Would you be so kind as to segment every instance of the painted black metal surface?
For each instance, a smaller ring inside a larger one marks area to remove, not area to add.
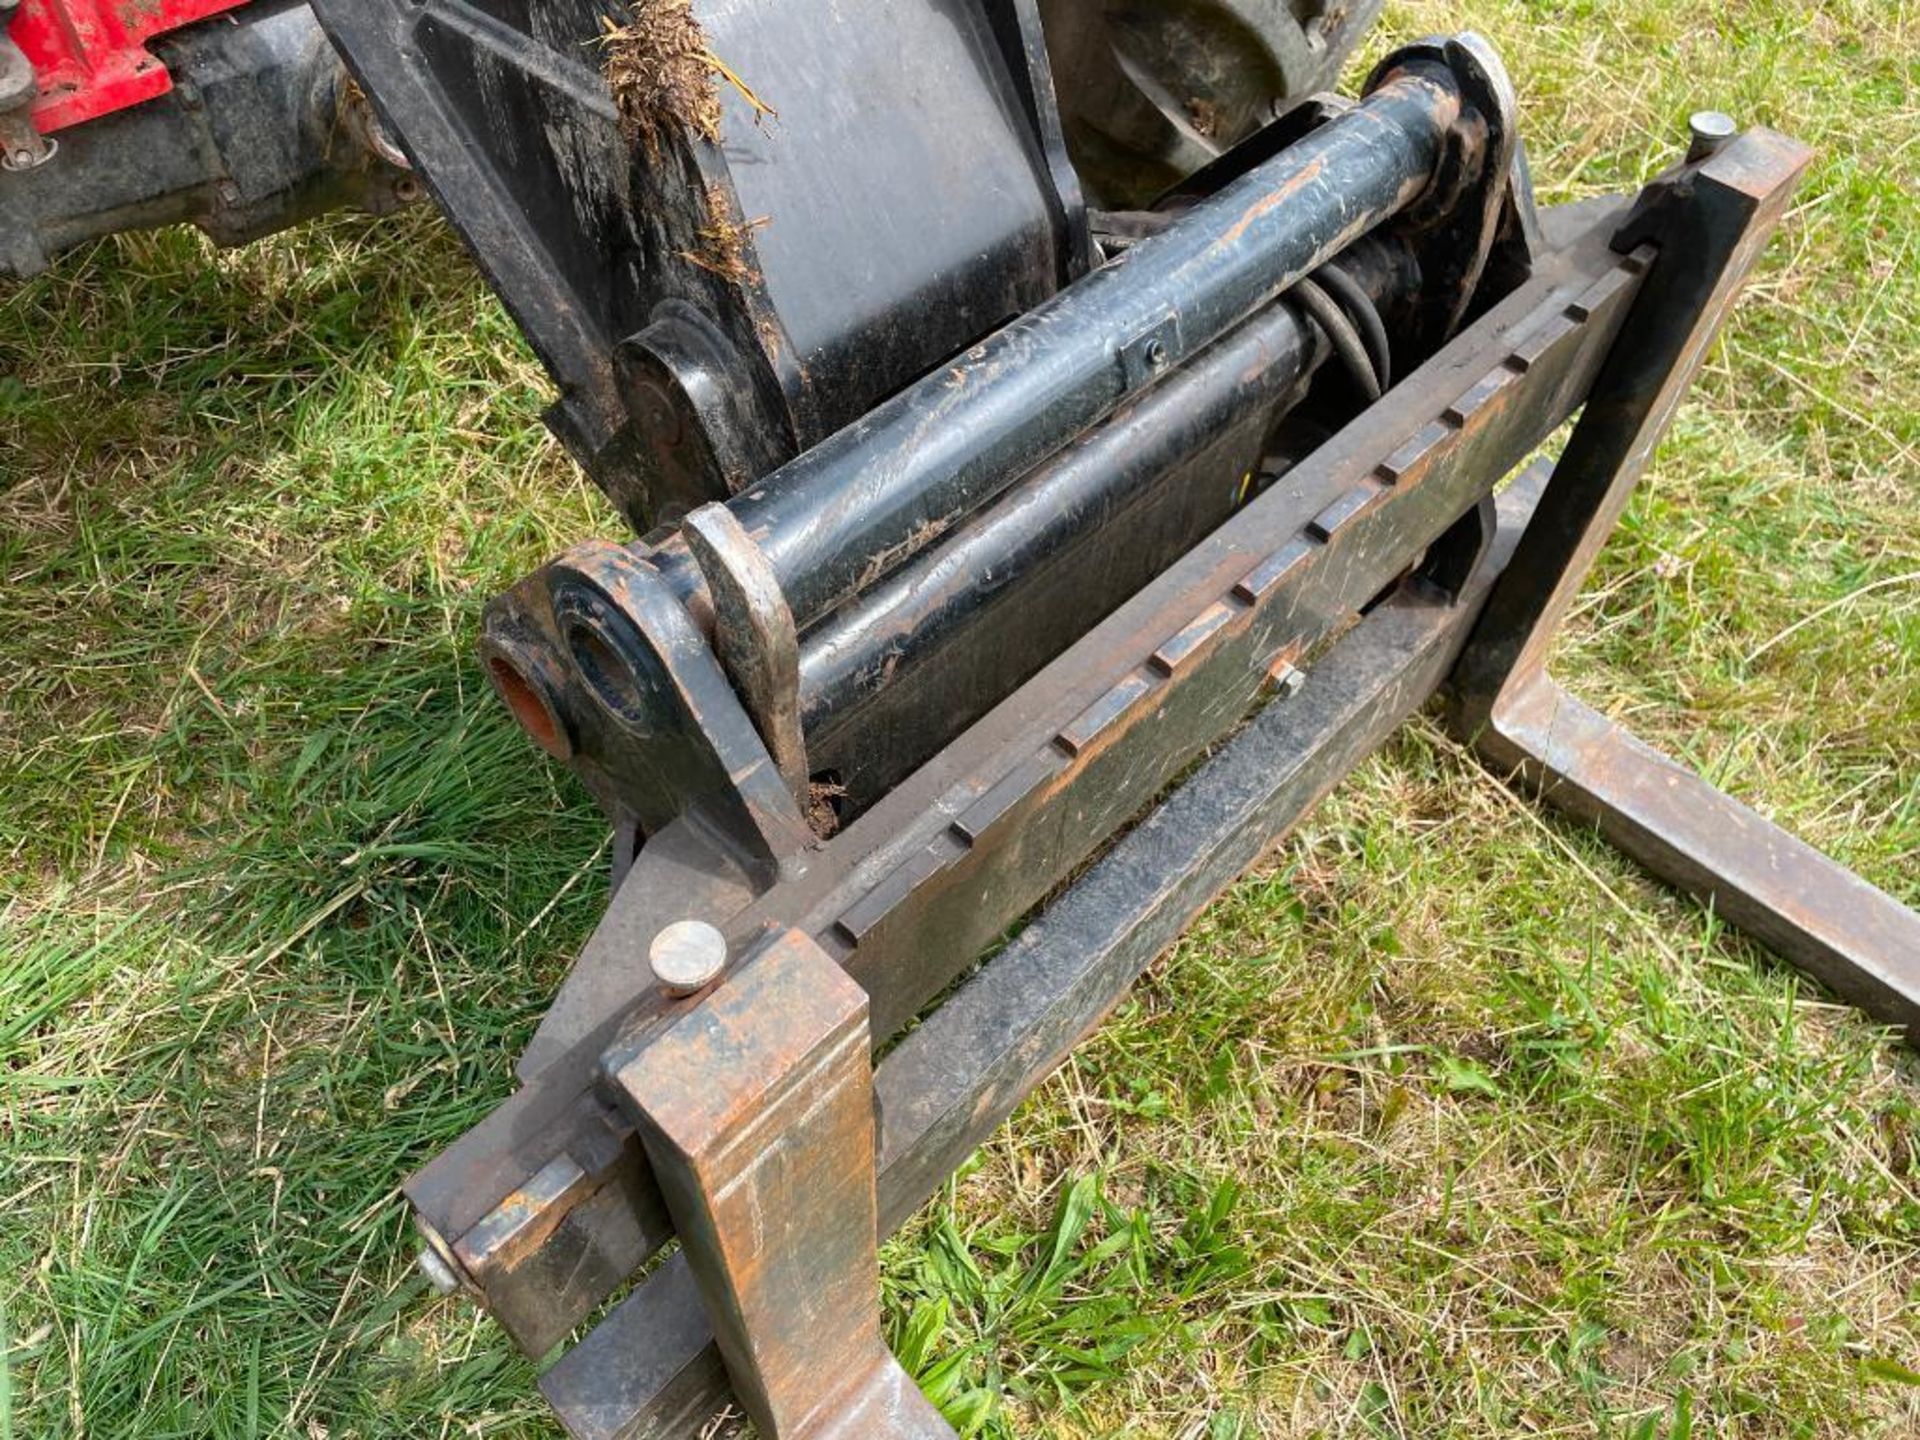
[[[1166,567],[1273,478],[1268,442],[1280,418],[1304,395],[1326,347],[1290,306],[1276,303],[1033,472],[994,506],[826,619],[804,638],[798,690],[816,770],[832,775],[852,812],[864,808]],[[1404,305],[1417,290],[1417,272],[1403,249],[1364,245],[1347,256],[1382,299]]]
[[[1382,68],[1374,92],[1182,210],[1156,233],[725,504],[737,527],[736,570],[753,572],[804,637],[791,695],[747,686],[749,706],[790,772],[803,749],[824,790],[841,799],[836,816],[808,806],[819,830],[858,811],[1209,529],[1253,486],[1272,423],[1305,394],[1300,383],[1342,333],[1361,366],[1377,373],[1350,328],[1293,308],[1246,320],[1381,224],[1392,232],[1344,260],[1369,282],[1345,287],[1377,328],[1377,306],[1424,317],[1429,311],[1418,254],[1489,254],[1507,193],[1512,117],[1498,62],[1478,42],[1426,47]],[[492,660],[511,669],[515,650],[545,645],[546,659],[507,675],[502,692],[545,745],[550,728],[579,736],[565,752],[616,816],[651,830],[713,788],[678,760],[689,715],[662,679],[683,662],[647,636],[697,631],[733,648],[684,535],[637,546],[628,592],[646,613],[562,618],[577,562],[567,557],[497,607],[489,623]],[[938,632],[953,649],[953,672],[929,684],[923,664]],[[864,596],[921,556],[911,590]],[[1333,398],[1315,410],[1322,428],[1338,423],[1344,404]],[[772,671],[737,652],[726,663],[735,675]],[[1031,624],[1012,623],[1021,603],[1046,606]],[[1097,532],[1138,521],[1107,546]],[[979,517],[965,538],[949,541],[956,524]],[[858,596],[859,613],[849,621],[834,613]],[[1025,478],[1018,502],[996,503]],[[1462,282],[1450,267],[1445,295]]]
[[[748,532],[766,553],[803,628],[896,567],[1131,396],[1186,363],[1242,319],[1427,191],[1462,103],[1444,71],[1394,74],[1367,100],[1187,213],[1174,225],[1014,323],[729,502]]]
[[[1041,0],[1047,35],[1063,77],[1061,93],[1068,138],[1075,161],[1104,207],[1144,205],[1265,124],[1276,112],[1335,86],[1343,63],[1377,17],[1384,0],[1293,0],[1289,5],[1238,0]]]
[[[850,421],[883,396],[1054,291],[1088,260],[1077,184],[1066,167],[1031,0],[939,0],[907,6],[872,0],[697,0],[690,12],[703,44],[745,87],[711,77],[722,115],[717,139],[671,116],[653,146],[629,140],[601,67],[606,29],[634,18],[612,0],[430,0],[423,4],[319,0],[321,19],[561,388],[549,422],[638,528],[738,489]],[[940,116],[939,124],[887,123],[905,114]]]

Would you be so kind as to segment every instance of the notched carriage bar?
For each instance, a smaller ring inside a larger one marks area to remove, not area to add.
[[[563,384],[556,424],[631,516],[672,521],[633,544],[580,544],[493,604],[483,645],[490,674],[530,736],[593,789],[621,837],[611,905],[519,1065],[520,1090],[408,1183],[434,1277],[482,1302],[527,1352],[544,1355],[642,1276],[540,1382],[565,1427],[583,1440],[695,1434],[730,1403],[772,1437],[951,1434],[883,1343],[874,1250],[1071,1050],[1187,921],[1432,695],[1491,768],[1585,822],[1876,1017],[1920,1036],[1920,918],[1664,759],[1558,688],[1544,668],[1551,640],[1809,160],[1792,140],[1703,117],[1686,156],[1638,195],[1536,212],[1507,77],[1477,36],[1429,40],[1390,55],[1354,102],[1324,96],[1288,112],[1144,213],[1090,212],[1066,163],[1031,5],[835,3],[695,6],[728,56],[789,42],[820,65],[770,128],[731,97],[722,142],[682,134],[646,166],[623,149],[597,74],[474,7],[437,0],[417,8],[319,7],[342,50]],[[568,112],[605,146],[560,168],[569,204],[534,206],[484,127],[513,123],[523,150],[551,142]],[[847,105],[849,72],[873,46],[913,64],[934,46],[924,114]],[[779,197],[731,278],[677,261],[717,187],[741,217]],[[453,104],[436,57],[485,51],[500,95],[479,110]],[[807,194],[866,217],[873,262],[852,279],[843,226]],[[1532,458],[1572,420],[1556,461]]]

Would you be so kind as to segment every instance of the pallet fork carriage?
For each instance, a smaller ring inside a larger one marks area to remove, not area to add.
[[[724,138],[679,137],[662,163],[632,162],[597,75],[453,0],[389,11],[327,0],[316,7],[389,128],[466,235],[563,388],[552,421],[645,537],[579,545],[494,603],[483,647],[492,678],[531,737],[594,790],[623,840],[610,907],[518,1067],[519,1092],[408,1182],[433,1277],[480,1300],[529,1354],[553,1351],[637,1275],[632,1291],[543,1374],[543,1393],[579,1440],[694,1434],[735,1402],[769,1438],[951,1434],[883,1342],[875,1250],[1065,1057],[1203,907],[1432,696],[1490,769],[1570,813],[1876,1017],[1920,1039],[1920,918],[1643,745],[1558,687],[1545,669],[1554,636],[1810,159],[1791,139],[1701,116],[1686,158],[1634,197],[1536,212],[1507,77],[1477,37],[1427,40],[1388,57],[1356,103],[1325,97],[1291,111],[1144,212],[1090,213],[1066,159],[1031,3],[695,5],[729,60],[792,48],[824,68],[769,127],[731,95]],[[884,135],[837,100],[832,67],[939,52],[936,68],[904,78],[970,124]],[[848,231],[805,197],[826,191],[876,230],[855,295],[820,305]],[[486,53],[490,103],[454,104],[443,67]],[[994,178],[989,206],[927,156]],[[698,251],[725,222],[733,266]],[[1557,461],[1533,458],[1570,421]]]

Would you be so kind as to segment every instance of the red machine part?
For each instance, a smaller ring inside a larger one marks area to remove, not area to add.
[[[149,38],[243,5],[248,0],[22,0],[9,28],[9,35],[34,68],[39,92],[30,112],[35,129],[45,135],[165,94],[173,84],[165,65],[144,47]]]

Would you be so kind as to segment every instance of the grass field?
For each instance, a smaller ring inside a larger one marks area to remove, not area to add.
[[[544,377],[445,231],[424,214],[391,224],[338,219],[229,255],[178,232],[106,242],[0,299],[0,1438],[551,1436],[526,1363],[470,1309],[432,1299],[416,1276],[398,1180],[508,1093],[512,1059],[601,905],[603,832],[582,792],[533,757],[485,692],[471,653],[480,604],[565,542],[618,527],[538,423]],[[1209,914],[885,1257],[898,1348],[956,1420],[987,1436],[1920,1436],[1920,1073],[1909,1055],[1584,834],[1514,801],[1427,722],[1416,722]],[[1559,669],[1581,692],[1910,903],[1920,903],[1920,7],[1907,0],[1730,0],[1712,9],[1635,0],[1422,0],[1391,7],[1394,35],[1473,24],[1498,40],[1522,89],[1536,173],[1549,200],[1637,182],[1671,158],[1688,110],[1706,102],[1816,142],[1823,158],[1590,590]]]

